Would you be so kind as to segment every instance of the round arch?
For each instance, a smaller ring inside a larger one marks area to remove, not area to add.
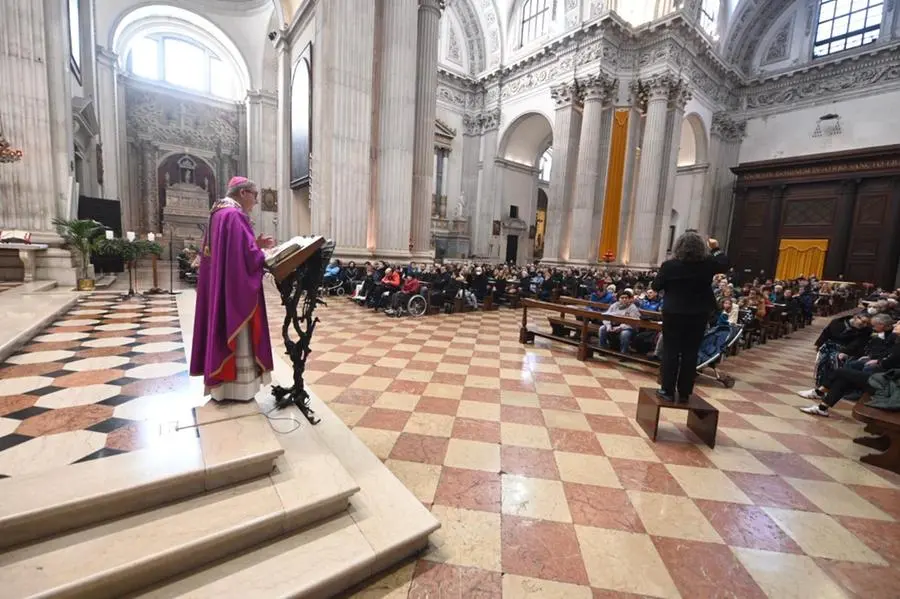
[[[254,88],[246,60],[236,45],[224,31],[207,19],[193,12],[180,8],[163,4],[151,4],[128,10],[117,18],[110,34],[108,45],[119,57],[120,65],[124,70],[128,50],[134,41],[146,35],[159,34],[168,34],[185,37],[196,41],[215,51],[219,58],[231,67],[242,90],[248,90]]]
[[[696,113],[690,113],[685,118],[682,125],[681,137],[677,161],[677,166],[687,166],[699,164],[706,164],[708,161],[708,138],[705,125],[701,117]]]
[[[548,139],[552,139],[553,132],[550,119],[541,112],[529,111],[512,120],[501,137],[498,155],[507,160],[529,166],[535,166],[540,157],[549,146]]]

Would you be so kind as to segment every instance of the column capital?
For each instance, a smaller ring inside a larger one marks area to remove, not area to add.
[[[692,99],[692,94],[686,82],[682,82],[677,88],[673,89],[670,98],[673,108],[680,111],[684,111],[686,104]]]
[[[107,67],[115,67],[119,57],[114,51],[98,45],[96,49],[97,50],[96,57],[98,63]]]
[[[576,81],[572,81],[555,85],[550,88],[551,95],[557,109],[564,108],[581,102],[581,91]]]
[[[713,114],[711,126],[711,134],[725,141],[732,142],[739,142],[745,137],[747,121],[736,119],[724,112],[717,112]]]
[[[585,103],[594,101],[596,102],[607,103],[613,100],[618,86],[618,80],[610,78],[603,73],[598,75],[590,75],[577,81],[578,85],[582,93]]]
[[[493,130],[499,129],[501,117],[501,112],[499,108],[494,108],[481,113],[480,118],[482,133],[486,133]]]
[[[421,10],[423,9],[436,11],[439,14],[445,9],[448,3],[448,0],[418,0],[419,8]]]

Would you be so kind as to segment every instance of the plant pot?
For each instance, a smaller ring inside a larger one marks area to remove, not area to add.
[[[84,278],[86,279],[79,278],[77,281],[77,291],[94,291],[95,287],[95,280],[91,278]]]

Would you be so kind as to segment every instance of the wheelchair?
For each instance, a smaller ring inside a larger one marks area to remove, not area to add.
[[[428,303],[426,297],[428,288],[422,287],[419,292],[410,296],[403,305],[401,305],[398,311],[385,311],[389,315],[397,317],[408,315],[415,317],[423,316],[427,313]]]

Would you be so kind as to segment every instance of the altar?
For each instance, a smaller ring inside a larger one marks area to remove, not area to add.
[[[203,235],[209,219],[209,194],[207,190],[190,182],[179,182],[166,187],[165,205],[163,209],[163,230],[166,236],[173,240],[174,252],[180,252],[184,247],[192,245],[199,247],[202,242]]]

